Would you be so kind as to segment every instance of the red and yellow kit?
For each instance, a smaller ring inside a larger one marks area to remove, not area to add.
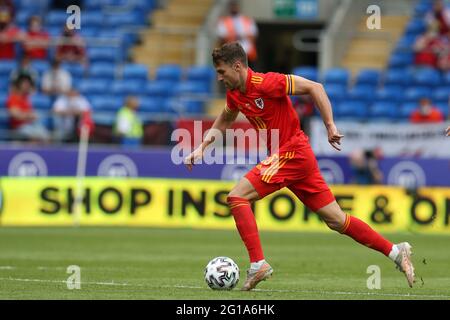
[[[237,89],[227,91],[227,100],[226,111],[233,111],[238,110],[243,113],[256,130],[266,129],[268,133],[267,138],[270,156],[247,173],[246,177],[253,185],[261,198],[283,187],[287,187],[293,191],[303,203],[314,211],[332,202],[334,198],[320,173],[315,156],[310,146],[308,138],[300,128],[298,116],[288,96],[295,94],[294,82],[293,76],[273,72],[265,73],[257,73],[248,68],[248,74],[246,82],[246,92],[242,93]],[[278,130],[278,150],[270,150],[272,144],[270,130]]]

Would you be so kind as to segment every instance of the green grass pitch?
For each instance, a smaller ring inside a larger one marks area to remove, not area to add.
[[[236,231],[176,229],[87,227],[77,228],[17,228],[1,227],[0,232],[0,299],[215,299],[284,299],[450,299],[450,236],[399,234],[385,235],[394,242],[408,240],[413,246],[417,282],[413,290],[408,287],[403,274],[396,270],[393,263],[382,255],[358,244],[349,238],[330,231],[326,233],[262,232],[261,236],[267,258],[274,268],[274,276],[269,280],[262,283],[253,292],[227,291],[214,291],[208,288],[203,278],[204,268],[211,258],[224,255],[233,258],[240,267],[241,278],[238,289],[243,283],[248,262],[246,252]],[[81,289],[68,290],[66,281],[69,275],[66,268],[74,264],[81,268]],[[381,289],[368,289],[366,284],[369,276],[366,269],[371,265],[379,265],[381,272]]]

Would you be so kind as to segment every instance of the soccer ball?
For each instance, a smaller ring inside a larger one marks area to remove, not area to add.
[[[211,260],[207,265],[204,272],[204,277],[206,282],[211,289],[216,290],[231,290],[238,284],[239,280],[239,268],[235,262],[231,258],[221,256],[223,257],[217,257]]]

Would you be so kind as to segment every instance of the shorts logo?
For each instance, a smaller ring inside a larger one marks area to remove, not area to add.
[[[135,163],[127,156],[117,154],[109,156],[103,160],[100,164],[98,168],[97,174],[98,176],[121,177],[138,177],[138,171]]]
[[[262,98],[258,98],[254,100],[254,101],[256,105],[259,109],[263,109],[264,107],[264,102]]]
[[[46,163],[43,158],[39,155],[33,152],[21,152],[13,157],[10,162],[8,168],[8,176],[20,176],[24,177],[35,176],[47,176],[48,170]]]

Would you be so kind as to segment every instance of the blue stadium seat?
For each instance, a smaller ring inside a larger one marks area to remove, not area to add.
[[[405,90],[405,94],[404,96],[406,101],[409,102],[416,102],[420,99],[424,97],[431,98],[431,90],[427,87],[410,87]]]
[[[362,85],[360,86],[356,86],[352,88],[352,89],[348,91],[348,98],[353,100],[366,101],[373,101],[375,88],[372,86],[366,85]]]
[[[170,97],[174,95],[175,94],[174,89],[176,83],[168,81],[154,81],[147,83],[146,88],[146,90],[145,88],[146,94],[150,97]]]
[[[373,69],[361,69],[357,76],[356,77],[356,84],[359,85],[366,85],[377,86],[379,82],[381,73],[379,70]]]
[[[31,102],[33,106],[36,110],[50,110],[52,107],[51,100],[48,96],[40,94],[35,94],[31,96]]]
[[[5,91],[1,90],[3,91],[0,91],[0,110],[1,110],[5,108],[7,107],[5,106],[8,96],[8,95]]]
[[[348,70],[347,69],[339,68],[333,68],[326,71],[324,76],[324,80],[325,84],[341,84],[347,86],[350,78],[350,74]]]
[[[75,85],[82,94],[87,95],[100,94],[104,94],[110,90],[110,81],[102,79],[84,79],[77,83]]]
[[[414,54],[411,52],[396,52],[392,54],[391,53],[388,64],[389,68],[396,68],[407,67],[413,64],[414,60]]]
[[[179,65],[169,64],[165,64],[167,65],[162,65],[157,68],[156,73],[156,80],[161,80],[178,81],[181,79],[182,71],[181,67]]]
[[[75,63],[62,63],[61,66],[64,69],[69,72],[72,76],[73,77],[80,78],[84,76],[85,69],[84,68],[81,64]]]
[[[447,71],[444,76],[443,78],[443,82],[444,81],[446,85],[450,85],[450,71]]]
[[[127,64],[123,67],[122,76],[125,79],[138,79],[146,81],[148,80],[148,68],[146,65],[142,64]]]
[[[208,89],[207,85],[202,82],[192,81],[185,81],[178,83],[174,88],[175,95],[194,94],[204,94],[209,92],[209,87]]]
[[[192,66],[187,68],[186,67],[185,72],[186,80],[191,81],[200,81],[206,83],[211,83],[213,80],[215,76],[215,69],[209,66]]]
[[[146,97],[140,99],[140,105],[138,110],[142,112],[151,112],[160,113],[164,111],[163,109],[162,100],[158,98],[152,98]]]
[[[66,21],[69,16],[70,15],[65,12],[67,11],[57,10],[53,10],[49,12],[48,12],[45,18],[46,25],[49,26],[60,26],[61,28],[65,25]]]
[[[190,114],[203,114],[204,112],[204,101],[196,99],[186,99],[181,101],[184,107],[184,112]]]
[[[117,80],[112,83],[112,85],[110,88],[111,93],[118,96],[133,95],[140,95],[144,93],[144,87],[145,83],[143,81],[137,80]]]
[[[441,77],[440,73],[436,70],[434,69],[429,68],[425,69],[420,69],[414,72],[413,75],[413,85],[420,86],[426,86],[431,87],[439,85],[441,82]]]
[[[329,98],[333,103],[333,104],[337,104],[347,97],[347,91],[346,86],[345,86],[341,84],[326,84],[325,86],[325,90]]]
[[[342,102],[336,106],[333,110],[337,118],[355,118],[361,120],[365,120],[368,115],[368,104],[364,102],[360,101],[349,101],[345,102]]]
[[[398,104],[393,102],[377,102],[371,105],[369,113],[371,118],[385,119],[394,120],[400,116],[400,109]]]
[[[88,52],[89,60],[93,62],[116,62],[117,59],[120,59],[120,49],[119,51],[117,47],[90,47],[92,48],[88,48]]]
[[[51,1],[52,0],[16,0],[12,2],[14,2],[16,10],[16,12],[25,11],[30,11],[32,12],[40,15],[47,11],[48,8]]]
[[[0,76],[0,94],[8,92],[8,90],[10,83],[9,75],[8,75],[4,74],[6,75]],[[1,109],[1,104],[0,107]]]
[[[443,114],[446,119],[447,119],[450,113],[449,106],[447,102],[438,102],[434,104]]]
[[[86,27],[97,27],[97,28],[102,26],[104,22],[104,16],[101,10],[84,10],[82,14],[81,15],[81,21],[82,29]]]
[[[295,67],[292,72],[295,75],[297,75],[313,81],[318,81],[319,75],[317,68],[312,66],[298,66],[300,67]]]
[[[409,71],[406,69],[393,69],[385,71],[383,82],[384,82],[384,86],[390,85],[399,86],[399,85],[406,86],[410,84],[411,83]]]
[[[375,96],[375,101],[380,102],[400,102],[403,100],[404,96],[403,87],[399,86],[384,86],[384,87],[376,91]]]
[[[42,74],[49,70],[51,67],[49,62],[44,60],[35,60],[31,62],[31,66],[42,76]]]
[[[128,12],[116,14],[110,14],[105,16],[105,26],[110,27],[125,26],[130,27],[128,26],[144,25],[146,21],[145,20],[145,15],[140,12],[133,11],[129,12]]]
[[[422,1],[416,5],[414,9],[414,15],[416,18],[420,18],[426,15],[427,12],[431,11],[432,7],[432,2],[428,1]]]
[[[94,64],[90,67],[89,72],[90,77],[95,78],[103,78],[107,79],[112,80],[115,78],[116,67],[115,64],[103,62],[99,62]]]
[[[79,35],[84,38],[90,38],[97,37],[99,33],[100,29],[98,27],[88,26],[83,26],[78,32]]]
[[[400,107],[400,118],[407,119],[409,118],[412,112],[418,108],[418,103],[414,102],[404,102],[406,103],[402,103]]]
[[[425,19],[418,19],[414,19],[410,21],[407,25],[405,29],[405,34],[408,35],[418,35],[425,32],[426,28],[426,24],[424,20]]]
[[[432,95],[431,97],[434,102],[443,102],[443,103],[447,102],[448,104],[450,97],[450,86],[447,86],[443,87],[439,87],[433,90]]]
[[[107,111],[116,112],[121,108],[123,104],[123,100],[116,97],[112,95],[106,95],[102,96],[97,96],[90,99],[92,106],[94,110],[94,114],[98,111]]]
[[[14,60],[0,60],[0,75],[8,75],[12,72],[11,71],[17,68],[17,62]]]

